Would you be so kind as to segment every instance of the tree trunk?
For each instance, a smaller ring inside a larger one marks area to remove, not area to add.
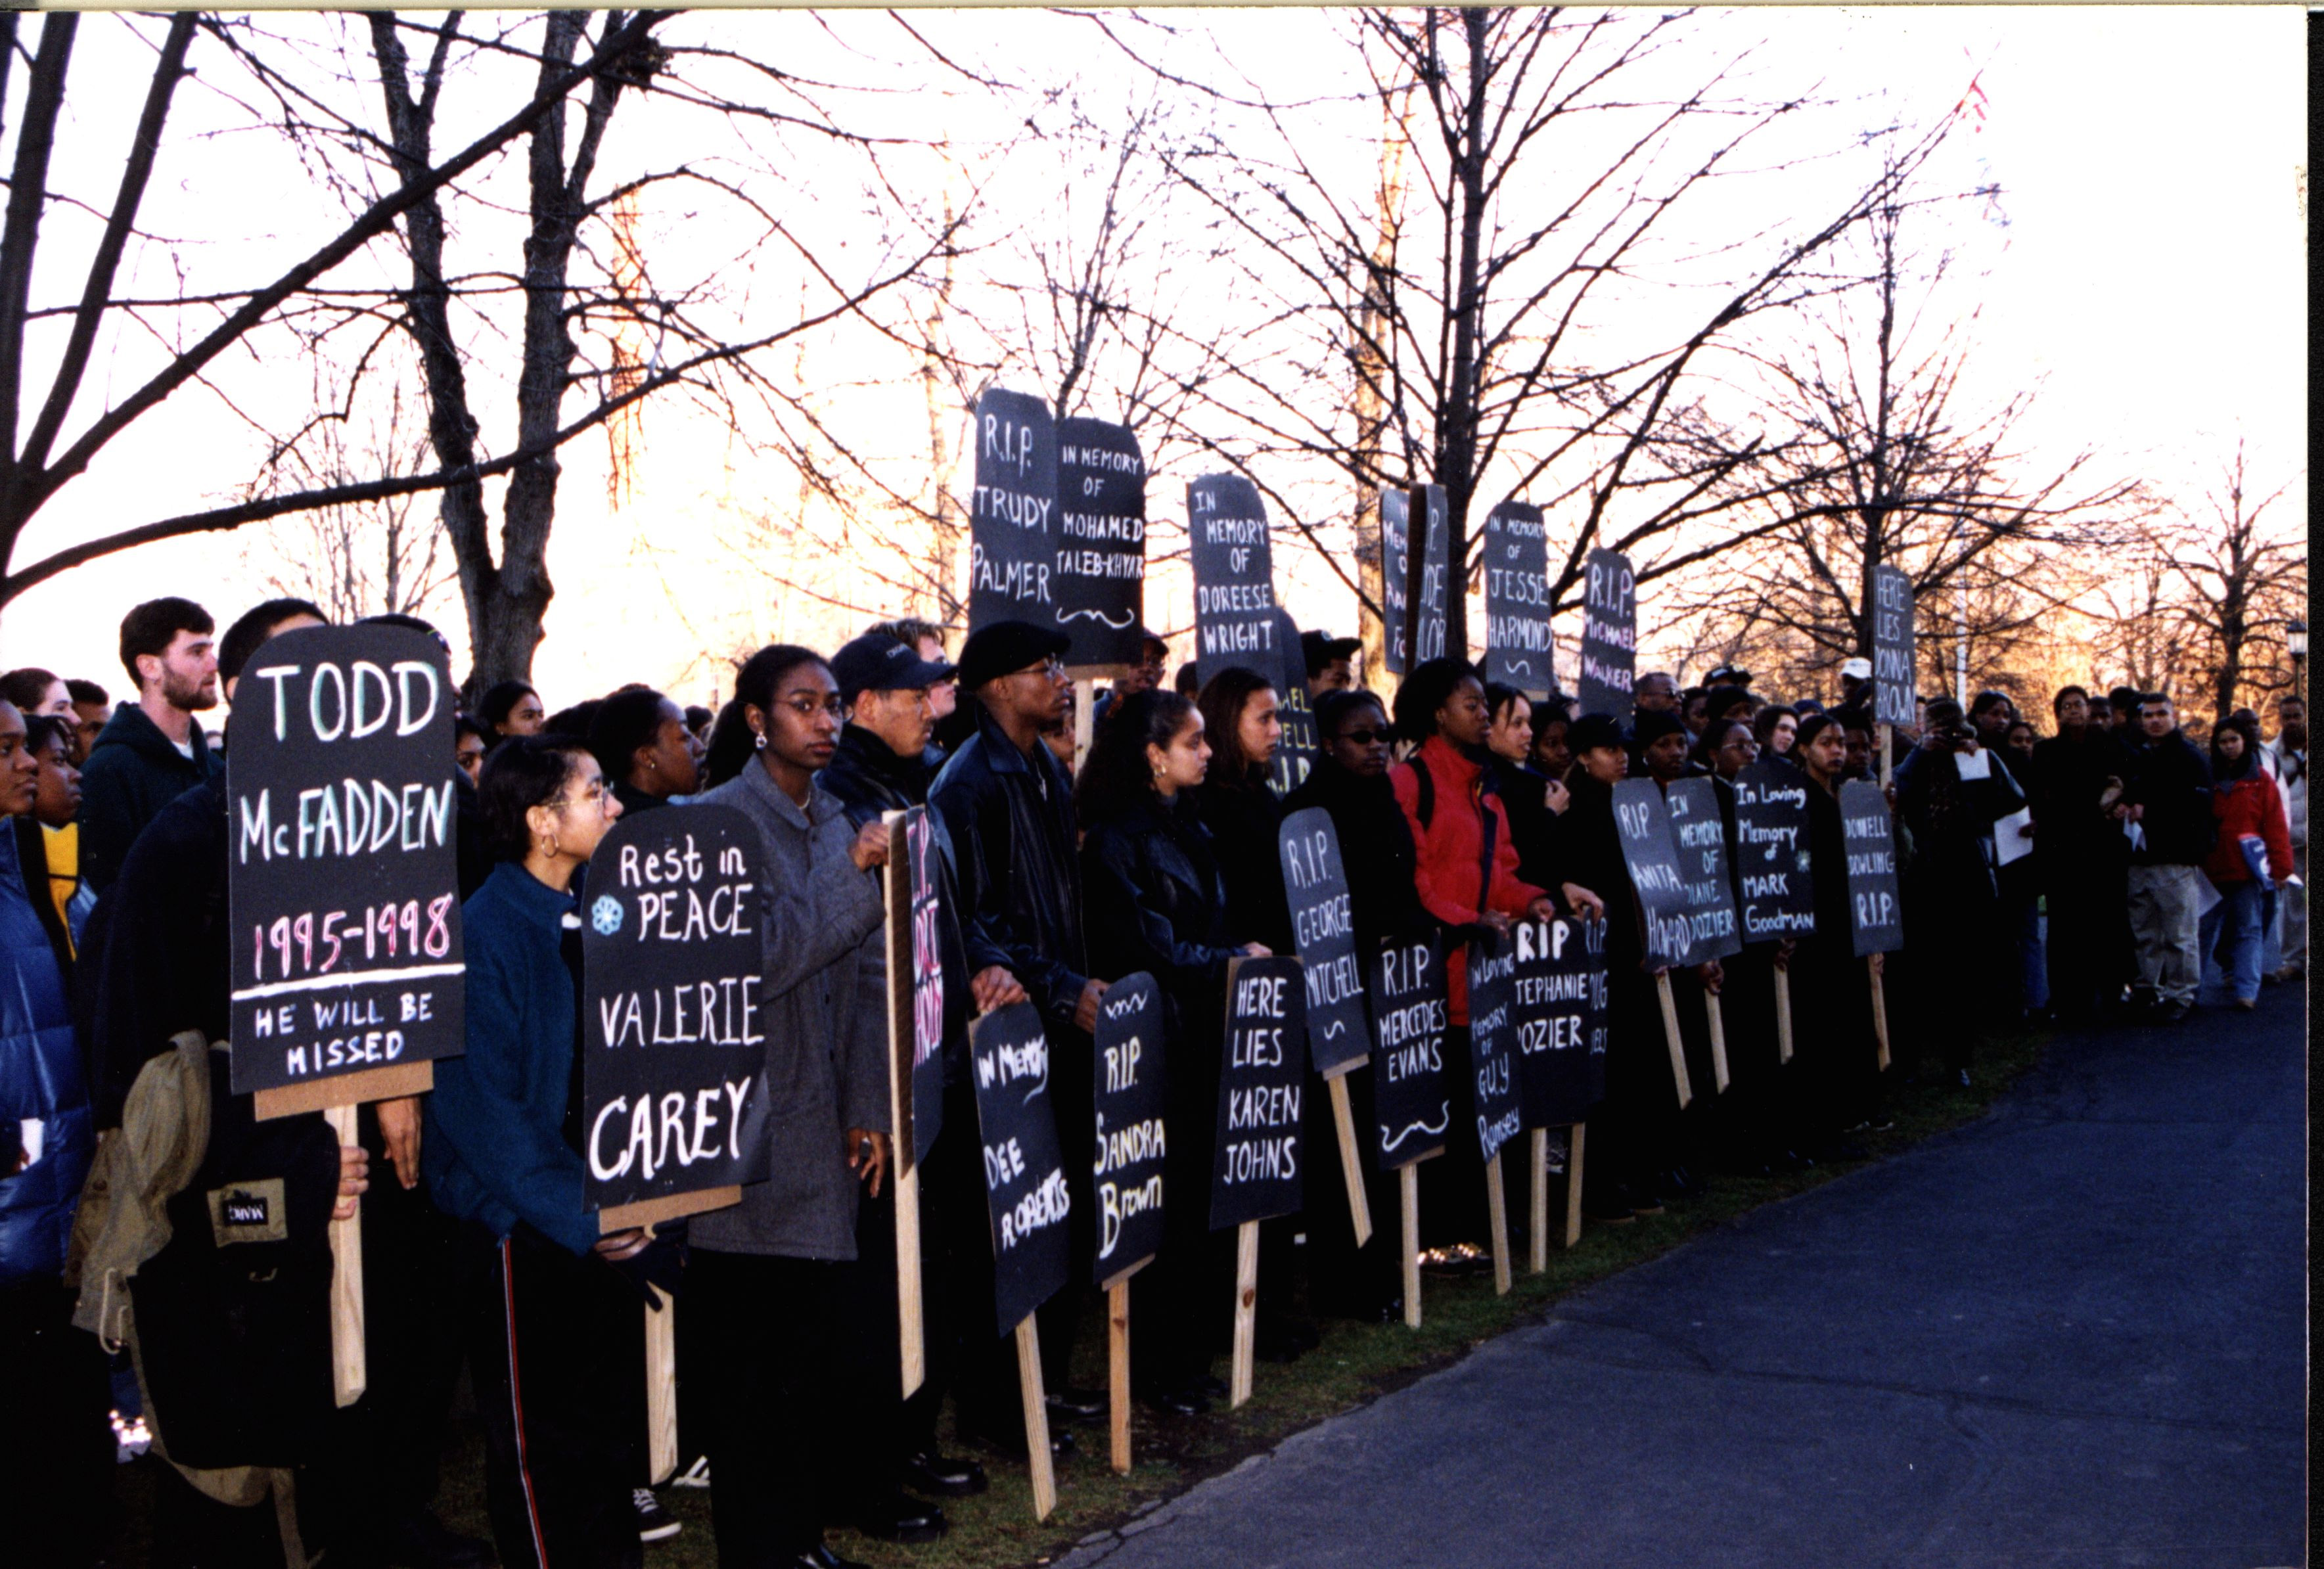
[[[1465,660],[1471,652],[1466,623],[1470,511],[1475,492],[1479,424],[1477,362],[1482,328],[1482,222],[1488,74],[1486,12],[1473,8],[1462,11],[1468,78],[1454,171],[1461,192],[1460,235],[1456,257],[1452,356],[1436,480],[1444,488],[1448,515],[1447,653]]]

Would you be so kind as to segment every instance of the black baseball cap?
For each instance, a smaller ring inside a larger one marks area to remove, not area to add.
[[[900,690],[923,690],[954,676],[954,666],[945,662],[922,660],[913,649],[882,633],[867,633],[847,643],[831,659],[830,667],[843,702],[852,704],[862,691]]]
[[[1333,638],[1320,630],[1309,630],[1300,633],[1307,676],[1312,678],[1334,660],[1352,657],[1362,645],[1359,638]]]

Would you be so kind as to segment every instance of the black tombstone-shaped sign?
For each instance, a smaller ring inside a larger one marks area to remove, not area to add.
[[[1070,1203],[1049,1091],[1049,1051],[1039,1014],[1030,1003],[1017,1003],[986,1015],[971,1026],[971,1058],[995,1262],[995,1313],[1000,1333],[1006,1335],[1066,1283],[1069,1273],[1067,1223]]]
[[[1814,929],[1814,899],[1808,858],[1808,779],[1796,766],[1771,758],[1762,758],[1743,770],[1735,780],[1737,815],[1735,857],[1740,899],[1740,927],[1745,942],[1755,943],[1809,936]]]
[[[1874,702],[1876,722],[1909,727],[1915,725],[1914,639],[1914,596],[1911,577],[1896,568],[1884,565],[1873,568]]]
[[[944,1094],[943,1040],[945,1004],[943,982],[938,872],[941,854],[935,842],[935,822],[926,807],[912,807],[897,820],[905,854],[888,863],[889,967],[892,1018],[898,1022],[890,1043],[898,1059],[891,1064],[898,1106],[908,1119],[909,1128],[896,1130],[899,1173],[917,1168],[932,1148],[942,1123]]]
[[[1441,944],[1431,937],[1385,942],[1372,964],[1373,1042],[1372,1087],[1378,1134],[1375,1154],[1381,1170],[1393,1170],[1444,1149],[1449,1121],[1449,1102],[1443,1069],[1444,1044],[1449,1020],[1449,999],[1445,957]]]
[[[1517,960],[1514,944],[1489,932],[1467,944],[1470,1057],[1480,1158],[1489,1162],[1496,1157],[1503,1144],[1521,1131],[1524,1124],[1517,1068],[1518,1050],[1515,978]]]
[[[1333,821],[1323,808],[1309,808],[1286,816],[1278,829],[1278,845],[1295,938],[1304,974],[1306,1032],[1309,1052],[1318,1073],[1328,1077],[1364,1062],[1371,1048],[1361,965],[1357,955],[1344,865]]]
[[[1665,794],[1684,893],[1690,939],[1685,963],[1692,966],[1733,955],[1743,946],[1729,866],[1725,828],[1713,780],[1699,777],[1673,781]]]
[[[1385,660],[1388,674],[1400,676],[1408,672],[1411,665],[1407,648],[1410,560],[1409,543],[1409,496],[1406,491],[1383,489],[1379,495],[1381,573],[1385,601],[1384,629]]]
[[[1626,555],[1598,549],[1588,553],[1585,564],[1585,615],[1580,650],[1578,692],[1582,715],[1609,715],[1628,723],[1634,706],[1637,605],[1635,574]]]
[[[1896,859],[1889,810],[1880,787],[1868,780],[1844,781],[1839,795],[1847,857],[1847,878],[1855,955],[1862,956],[1900,949],[1904,941]]]
[[[1163,999],[1154,978],[1141,971],[1112,983],[1101,1002],[1096,1035],[1094,1195],[1097,1207],[1094,1279],[1103,1287],[1157,1253],[1161,1243],[1164,1198],[1166,1060]]]
[[[1684,965],[1690,943],[1685,890],[1671,832],[1668,814],[1660,788],[1651,780],[1625,779],[1611,787],[1618,844],[1637,900],[1644,928],[1645,952],[1643,965],[1647,971]]]
[[[1319,735],[1308,696],[1305,654],[1298,630],[1287,612],[1278,607],[1275,613],[1280,661],[1279,673],[1273,678],[1278,697],[1278,716],[1283,729],[1270,769],[1272,782],[1279,798],[1304,783],[1320,751]]]
[[[1515,968],[1513,979],[1519,1093],[1526,1128],[1557,1127],[1584,1121],[1604,1093],[1604,923],[1557,918],[1513,926]]]
[[[1141,654],[1146,528],[1146,464],[1135,435],[1128,427],[1075,416],[1057,422],[1059,525],[1053,584],[1056,623],[1073,641],[1064,660],[1072,669],[1121,669],[1137,665]]]
[[[1540,508],[1512,500],[1497,505],[1487,517],[1485,547],[1486,678],[1540,696],[1555,689],[1547,577],[1545,524]]]
[[[1443,486],[1432,485],[1413,488],[1407,501],[1408,517],[1417,520],[1421,548],[1408,556],[1407,571],[1410,586],[1407,600],[1409,628],[1407,649],[1413,666],[1449,653],[1449,595],[1452,589],[1448,504]],[[1415,527],[1407,524],[1408,541]]]
[[[759,914],[764,888],[758,830],[735,807],[706,805],[624,817],[602,839],[586,879],[582,940],[583,1131],[587,1206],[596,1210],[766,1178],[768,1102],[760,994],[763,960]]]
[[[1059,544],[1057,436],[1045,401],[1036,396],[991,388],[979,396],[973,418],[974,481],[970,511],[972,558],[970,631],[1004,620],[1020,620],[1046,626],[1057,624],[1056,557]]]
[[[1231,961],[1226,1022],[1227,1052],[1222,1064],[1210,1221],[1213,1231],[1296,1212],[1302,1206],[1302,1102],[1306,1069],[1303,984],[1296,958],[1274,956]]]
[[[232,1087],[236,1094],[300,1085],[351,1073],[423,1062],[464,1052],[464,968],[454,835],[456,807],[451,752],[456,700],[443,652],[431,638],[402,627],[363,625],[302,629],[269,640],[242,675],[227,763]]]
[[[1191,561],[1196,596],[1196,655],[1199,679],[1205,684],[1221,669],[1240,665],[1275,681],[1280,678],[1282,656],[1272,582],[1268,526],[1261,497],[1250,481],[1240,475],[1213,474],[1188,483],[1187,512]]]

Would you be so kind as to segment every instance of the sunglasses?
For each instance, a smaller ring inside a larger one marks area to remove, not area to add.
[[[1345,730],[1340,733],[1335,739],[1360,745],[1369,745],[1376,742],[1385,742],[1393,739],[1388,731],[1368,727]]]

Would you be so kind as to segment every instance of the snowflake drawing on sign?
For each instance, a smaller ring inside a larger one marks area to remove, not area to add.
[[[620,931],[623,919],[622,909],[619,900],[611,895],[602,895],[591,906],[591,918],[594,928],[600,936],[612,937]]]

